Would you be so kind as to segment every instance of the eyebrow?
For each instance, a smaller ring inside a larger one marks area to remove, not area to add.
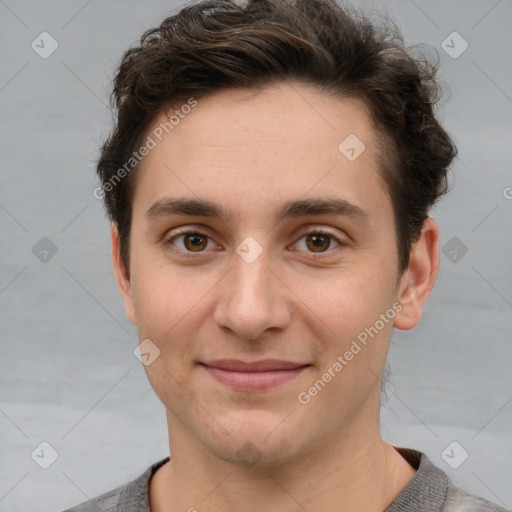
[[[345,200],[337,198],[312,198],[285,202],[274,212],[274,216],[277,221],[309,215],[323,215],[327,214],[350,217],[362,221],[366,220],[370,217],[363,209]],[[234,218],[233,213],[221,205],[204,200],[175,197],[165,197],[156,201],[145,213],[145,218],[149,221],[172,215],[194,216],[217,219],[227,223]]]

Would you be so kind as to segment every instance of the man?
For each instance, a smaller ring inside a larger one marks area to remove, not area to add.
[[[379,29],[330,0],[260,0],[241,6],[229,1],[209,1],[191,5],[144,35],[139,46],[126,51],[115,80],[116,126],[103,148],[97,170],[103,185],[95,192],[103,198],[112,224],[112,252],[115,275],[129,321],[137,325],[144,367],[151,385],[166,408],[171,456],[157,462],[136,480],[73,509],[133,512],[222,511],[499,511],[504,509],[461,491],[419,451],[392,446],[381,438],[379,423],[381,381],[393,327],[406,330],[416,326],[435,281],[439,264],[438,229],[427,211],[446,190],[446,172],[457,150],[433,115],[436,86],[433,68],[410,58],[394,28]]]

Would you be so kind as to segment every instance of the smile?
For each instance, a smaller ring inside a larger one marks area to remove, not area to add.
[[[236,390],[254,392],[268,390],[284,384],[294,379],[310,365],[302,365],[285,361],[268,360],[252,363],[245,363],[241,361],[231,360],[224,360],[207,363],[199,363],[215,380]]]

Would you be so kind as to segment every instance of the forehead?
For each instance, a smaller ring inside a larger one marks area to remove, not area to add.
[[[158,117],[148,129],[147,136],[155,140],[155,146],[144,159],[138,172],[134,206],[142,202],[147,206],[161,197],[164,191],[172,190],[173,195],[193,196],[231,204],[233,209],[246,207],[250,204],[264,213],[272,197],[292,201],[311,192],[317,196],[339,191],[344,198],[356,204],[364,200],[365,195],[379,195],[385,188],[377,168],[376,147],[376,136],[370,117],[362,104],[358,100],[334,98],[307,86],[295,84],[282,84],[257,91],[234,89],[216,92],[198,100],[194,108],[181,111],[179,104]],[[168,118],[177,110],[182,114],[171,125]]]
[[[331,154],[338,154],[340,142],[350,135],[366,141],[371,154],[373,147],[373,132],[369,116],[361,100],[336,97],[325,94],[310,86],[289,83],[272,85],[260,90],[230,89],[214,92],[197,101],[197,106],[188,114],[174,120],[180,124],[162,134],[168,144],[174,144],[176,150],[185,155],[188,148],[206,148],[210,144],[220,152],[224,149],[232,150],[233,146],[240,145],[262,156],[268,155],[267,147],[273,151],[281,147],[286,152],[292,147],[301,154],[327,150]],[[162,113],[154,122],[151,128],[154,132],[163,126],[168,116]],[[176,110],[181,110],[178,103]],[[195,153],[187,156],[193,157]]]

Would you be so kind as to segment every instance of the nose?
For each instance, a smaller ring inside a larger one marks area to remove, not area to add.
[[[256,339],[267,329],[283,329],[289,324],[291,316],[288,303],[286,299],[286,287],[278,277],[277,273],[269,268],[265,252],[250,264],[236,254],[234,258],[234,266],[228,274],[221,282],[218,291],[219,295],[214,314],[214,320],[220,328],[229,329],[241,339],[250,340]]]

